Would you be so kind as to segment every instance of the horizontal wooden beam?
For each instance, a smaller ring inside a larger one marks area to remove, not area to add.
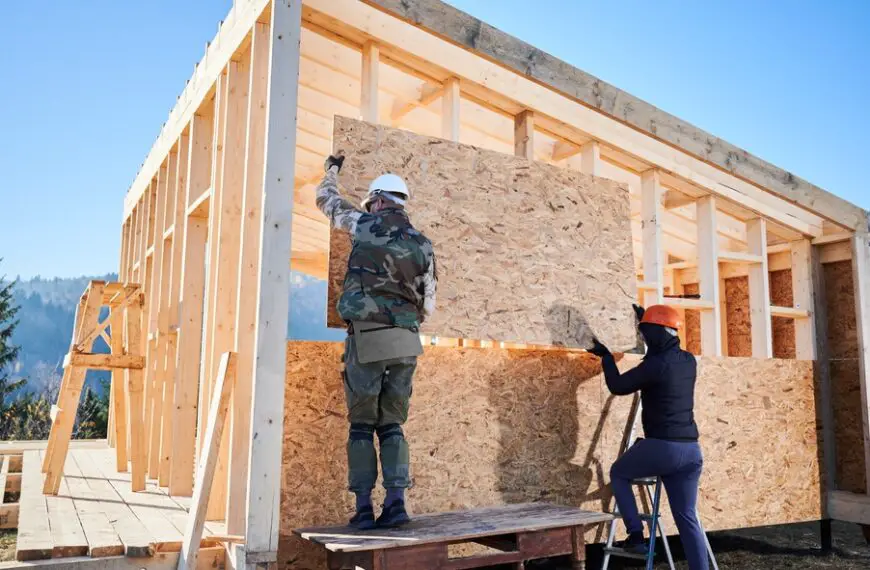
[[[841,521],[861,524],[870,525],[870,496],[842,491],[832,491],[827,494],[828,511],[830,518]]]
[[[702,310],[713,310],[715,305],[713,301],[698,299],[676,298],[664,297],[663,304],[676,308]]]
[[[720,262],[740,263],[753,264],[761,263],[765,260],[761,256],[748,253],[731,251],[724,251],[720,250],[719,253],[718,258]]]
[[[145,364],[145,358],[141,356],[127,355],[99,354],[75,352],[71,352],[66,355],[63,362],[63,367],[74,366],[100,370],[127,369],[143,369]]]
[[[851,232],[841,232],[843,233],[828,234],[817,237],[812,240],[812,245],[819,245],[842,242],[849,241],[851,240],[854,234]]]
[[[809,311],[790,307],[775,306],[771,306],[770,311],[772,316],[787,318],[808,318],[810,315]]]

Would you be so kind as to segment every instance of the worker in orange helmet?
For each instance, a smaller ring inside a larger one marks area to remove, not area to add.
[[[697,364],[694,355],[681,349],[678,334],[680,320],[676,309],[663,305],[654,305],[646,309],[634,304],[639,323],[638,328],[648,348],[641,364],[621,374],[610,351],[595,338],[589,352],[600,357],[608,389],[615,395],[626,395],[641,391],[642,421],[645,438],[640,439],[615,462],[611,469],[611,482],[615,498],[629,535],[622,547],[633,553],[647,555],[649,546],[644,537],[642,524],[631,483],[638,478],[661,477],[668,496],[673,516],[679,531],[690,570],[708,570],[703,530],[697,518],[696,508],[698,489],[703,463],[698,431],[693,414]]]

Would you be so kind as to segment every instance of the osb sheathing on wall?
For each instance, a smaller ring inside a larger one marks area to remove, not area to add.
[[[851,260],[823,265],[825,285],[828,337],[828,348],[830,352],[830,372],[833,397],[836,450],[836,482],[839,489],[859,493],[866,493],[865,466],[863,450],[862,419],[856,319],[855,310],[854,287]]]
[[[772,321],[773,353],[774,358],[796,358],[796,353],[794,320],[790,318],[773,316]],[[771,271],[769,277],[771,304],[776,306],[793,307],[793,287],[792,274],[790,269]]]
[[[749,301],[748,277],[725,278],[725,287],[726,309],[724,317],[726,319],[728,356],[737,357],[751,357],[752,353],[751,324]]]
[[[609,511],[609,469],[616,456],[630,405],[629,397],[613,397],[606,391],[597,358],[584,353],[570,352],[428,347],[419,362],[409,420],[405,428],[411,446],[413,487],[408,496],[412,514],[527,501],[547,501]],[[705,456],[705,470],[701,485],[700,508],[707,530],[819,519],[820,513],[818,448],[811,363],[802,361],[701,358],[696,410]],[[343,386],[338,374],[341,343],[292,342],[288,344],[280,561],[296,568],[323,568],[317,552],[291,536],[291,529],[301,525],[342,524],[351,515],[353,502],[346,490],[345,444],[347,435]],[[636,365],[638,356],[623,356],[620,367]]]
[[[336,116],[332,146],[347,156],[340,174],[340,185],[352,202],[359,203],[374,178],[389,171],[403,176],[413,196],[407,207],[413,224],[434,242],[439,275],[436,313],[421,332],[438,336],[579,347],[591,346],[591,331],[613,348],[627,349],[636,346],[635,320],[631,305],[637,297],[632,245],[629,195],[626,185],[510,155]],[[334,309],[346,268],[350,244],[348,236],[334,231],[330,241],[329,325],[344,326]]]

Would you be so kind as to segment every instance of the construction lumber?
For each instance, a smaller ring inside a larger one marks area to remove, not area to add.
[[[441,117],[442,121],[441,135],[444,139],[458,142],[460,137],[460,131],[461,127],[460,118],[461,97],[460,90],[460,82],[458,78],[450,77],[445,82],[443,87]]]
[[[662,226],[660,216],[662,188],[658,171],[649,169],[641,174],[642,211],[641,215],[643,251],[643,269],[645,281],[653,284],[654,288],[643,291],[642,306],[648,306],[662,303],[664,278],[663,263]]]
[[[580,157],[581,171],[592,176],[602,176],[603,165],[600,154],[600,144],[594,140],[583,144],[580,148]]]
[[[365,121],[378,122],[378,87],[379,51],[377,45],[372,42],[367,42],[362,49],[361,94],[361,115]]]
[[[870,490],[870,233],[856,233],[852,240],[853,252],[852,266],[853,272],[858,348],[858,363],[860,383],[860,407],[861,411],[864,452],[865,480],[869,492]]]
[[[126,369],[126,392],[128,397],[129,409],[130,441],[131,483],[133,492],[144,490],[147,465],[147,455],[145,435],[144,394],[144,370],[136,369]],[[141,302],[132,304],[125,310],[125,353],[134,355],[141,354],[143,342],[142,337],[142,330],[144,323],[142,306]]]
[[[114,556],[124,554],[124,545],[115,530],[101,503],[101,498],[93,491],[74,457],[71,456],[65,465],[65,476],[61,485],[61,492],[66,498],[61,497],[49,499],[49,506],[58,501],[68,501],[73,507],[72,512],[63,514],[69,519],[65,524],[75,521],[79,522],[86,540],[87,554],[92,557]],[[57,523],[49,508],[50,522],[53,528]]]
[[[598,360],[581,352],[426,347],[418,362],[411,411],[405,430],[411,441],[415,478],[415,510],[429,513],[541,500],[599,511],[610,497],[608,467],[616,458],[632,399],[600,396],[607,393]],[[820,519],[822,503],[812,363],[806,361],[699,357],[696,415],[706,456],[699,508],[707,531]],[[295,483],[283,489],[282,536],[301,526],[345,523],[347,508],[345,482],[334,470],[346,455],[346,424],[340,367],[342,343],[288,342],[287,383],[282,472]],[[317,568],[320,560],[298,540],[287,541],[299,567]],[[622,371],[638,364],[640,356],[617,356]],[[528,433],[542,435],[528,446]],[[377,489],[374,500],[377,505],[384,491]],[[449,418],[463,417],[461,426]]]
[[[767,245],[767,238],[766,221],[762,218],[758,218],[747,223],[747,237],[750,253],[760,259],[760,263],[751,263],[748,268],[748,285],[752,355],[756,358],[771,358],[773,353],[771,310]],[[724,291],[720,291],[720,295],[724,295]]]
[[[38,570],[142,570],[143,566],[151,570],[174,570],[177,566],[179,552],[162,552],[154,554],[144,565],[142,558],[126,556],[116,556],[100,558],[76,557],[62,559],[38,560],[23,562],[0,562],[0,570],[25,570],[29,569]],[[197,570],[223,570],[225,566],[226,549],[222,546],[201,548],[198,560]]]
[[[204,530],[210,495],[215,477],[223,431],[226,423],[229,403],[236,377],[236,353],[224,353],[221,358],[218,374],[214,386],[212,401],[210,406],[203,449],[197,469],[191,509],[188,516],[177,570],[188,570],[196,567],[196,558]]]
[[[46,499],[42,492],[42,476],[40,472],[40,455],[38,450],[28,450],[23,453],[22,481],[21,492],[19,500],[20,509],[17,539],[17,560],[22,561],[49,558],[52,553],[52,540],[47,508]]]
[[[488,74],[493,69],[501,69],[505,75],[528,77],[525,91],[531,95],[530,85],[535,85],[552,97],[564,97],[596,119],[577,118],[584,122],[611,123],[623,132],[633,131],[638,139],[648,139],[650,145],[670,145],[674,150],[710,164],[710,169],[722,174],[731,173],[750,188],[740,191],[754,197],[763,188],[788,201],[851,228],[866,228],[866,213],[858,207],[818,187],[641,100],[530,45],[438,0],[409,3],[398,0],[364,0],[385,13],[375,17],[372,10],[358,10],[341,18],[345,3],[337,3],[333,16],[355,25],[362,24],[356,16],[368,15],[369,33],[377,28],[398,47],[433,63],[455,71],[460,65],[459,54],[466,56],[469,65],[488,80],[477,77],[477,81],[506,96],[517,94],[495,83]],[[423,29],[396,37],[405,22]],[[401,19],[388,28],[381,27],[384,20],[389,21],[391,15]],[[565,121],[568,115],[554,113],[559,120]],[[324,1],[312,5],[320,10]],[[632,148],[624,144],[616,147]]]
[[[337,117],[333,144],[348,155],[339,180],[353,202],[360,200],[369,180],[385,171],[402,174],[415,196],[408,206],[411,220],[435,245],[439,274],[438,297],[441,301],[434,316],[423,325],[423,333],[446,337],[586,347],[592,332],[614,349],[636,346],[636,333],[631,305],[636,299],[628,195],[623,185],[570,170],[399,130]],[[349,244],[348,235],[334,231],[331,236],[329,298],[328,307],[334,307],[346,267]],[[340,318],[332,311],[327,321],[333,326],[341,326]]]
[[[716,199],[712,196],[706,196],[699,199],[697,203],[697,228],[699,292],[702,300],[712,304],[711,310],[701,312],[701,344],[702,354],[706,356],[722,356],[721,317],[721,308],[719,303],[720,287],[718,260],[718,241],[716,233],[717,222],[716,215]]]
[[[63,362],[64,367],[70,366],[98,370],[139,369],[144,369],[145,365],[145,359],[141,356],[122,354],[103,354],[81,353],[73,352],[66,355]]]
[[[812,245],[809,239],[792,242],[791,252],[792,264],[791,271],[793,287],[793,308],[803,312],[800,316],[796,314],[796,319],[794,323],[796,358],[808,360],[816,360],[815,320],[808,318],[800,318],[808,316],[814,305],[813,281],[811,273],[812,267]]]
[[[816,357],[815,370],[816,383],[818,387],[818,402],[822,440],[822,458],[823,464],[822,483],[828,499],[823,506],[825,516],[830,518],[830,491],[837,490],[837,452],[833,389],[830,360],[832,353],[829,347],[828,311],[826,305],[828,297],[825,271],[821,261],[820,246],[813,246],[811,251],[812,259],[811,269],[814,304],[812,310],[815,326]]]
[[[236,306],[236,318],[234,346],[239,373],[236,377],[232,400],[229,442],[229,478],[227,490],[226,523],[228,533],[241,534],[245,532],[246,502],[248,475],[248,458],[250,443],[252,379],[254,371],[254,338],[257,314],[257,272],[260,231],[262,223],[263,173],[266,120],[266,92],[268,84],[270,30],[267,24],[258,22],[253,31],[250,53],[251,61],[250,66],[251,72],[247,114],[246,173],[243,190],[240,252]]]
[[[262,221],[259,233],[260,249],[257,282],[258,298],[256,328],[255,364],[252,383],[251,440],[248,472],[259,474],[249,480],[246,501],[246,563],[251,564],[260,559],[274,559],[278,550],[284,410],[286,332],[288,328],[290,277],[289,262],[291,251],[291,221],[293,214],[293,186],[295,167],[295,142],[301,31],[301,1],[273,2],[271,16],[269,78],[267,97],[267,119],[264,173]]]
[[[526,110],[516,115],[514,127],[514,154],[519,157],[522,157],[530,161],[534,160],[534,116],[533,112]]]

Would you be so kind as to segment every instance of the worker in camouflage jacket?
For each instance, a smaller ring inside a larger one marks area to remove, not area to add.
[[[347,447],[349,488],[356,496],[356,512],[350,522],[351,526],[362,529],[400,526],[410,521],[405,507],[404,492],[410,483],[408,446],[401,427],[407,420],[417,357],[422,351],[418,327],[434,312],[437,277],[433,247],[429,240],[412,226],[404,207],[410,196],[406,183],[396,174],[385,174],[372,181],[361,210],[339,194],[337,181],[345,156],[330,156],[325,163],[326,174],[317,189],[316,205],[330,219],[332,226],[349,232],[352,242],[342,293],[337,305],[340,316],[349,325],[344,354],[344,381],[350,427]],[[375,520],[371,497],[378,475],[378,464],[374,441],[375,432],[379,438],[381,466],[386,497],[381,515]]]

